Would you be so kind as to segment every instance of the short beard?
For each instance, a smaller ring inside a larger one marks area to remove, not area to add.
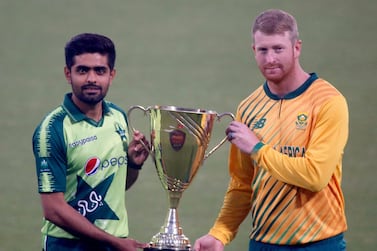
[[[105,96],[102,92],[102,88],[99,87],[101,92],[97,95],[84,95],[85,87],[91,86],[89,85],[91,84],[84,86],[81,89],[81,93],[76,97],[82,102],[89,105],[95,105],[101,102],[102,102],[105,97]]]
[[[77,97],[80,101],[84,103],[92,106],[97,104],[103,101],[103,100],[105,96],[101,94],[101,95],[90,97],[92,96],[78,95]]]

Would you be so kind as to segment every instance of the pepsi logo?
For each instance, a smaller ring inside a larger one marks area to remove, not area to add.
[[[104,170],[108,168],[116,167],[118,168],[127,167],[127,155],[121,155],[123,156],[116,157],[112,157],[108,159],[104,159],[102,160],[97,157],[92,157],[88,159],[84,167],[86,175],[91,175],[95,174],[98,170]]]
[[[100,167],[101,160],[96,157],[92,157],[94,158],[91,158],[86,162],[85,167],[85,172],[87,175],[91,175],[95,173],[96,173],[96,170],[97,172],[99,165]]]

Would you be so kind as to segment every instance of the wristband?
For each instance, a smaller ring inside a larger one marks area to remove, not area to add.
[[[263,144],[261,141],[257,143],[254,147],[251,153],[251,154],[259,152],[257,151],[264,146],[264,142]]]
[[[142,168],[143,164],[139,164],[141,165],[134,163],[133,160],[132,162],[128,156],[127,159],[127,167],[130,168],[134,169],[139,170]]]

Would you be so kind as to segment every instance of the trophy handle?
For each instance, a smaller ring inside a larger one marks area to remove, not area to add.
[[[205,160],[216,151],[220,147],[227,141],[227,136],[226,136],[215,146],[206,154],[205,155],[203,161]],[[226,112],[225,113],[217,114],[217,119],[219,122],[221,118],[225,116],[229,116],[233,121],[235,118],[236,117],[232,114],[234,113]]]
[[[142,110],[144,113],[144,117],[150,109],[150,107],[144,108],[144,107],[139,105],[135,105],[130,107],[127,113],[128,122],[129,126],[129,129],[130,127],[133,133],[137,130],[131,125],[131,121],[130,116],[132,111],[136,109]],[[153,153],[150,148],[146,145],[145,145],[143,141],[139,141],[152,157],[154,160],[155,158],[155,157]]]

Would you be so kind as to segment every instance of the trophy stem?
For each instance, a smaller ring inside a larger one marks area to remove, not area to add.
[[[176,209],[178,208],[179,203],[182,196],[182,191],[178,191],[170,190],[168,191],[169,207],[169,208]]]
[[[183,192],[179,192],[170,190],[168,191],[169,205],[169,210],[165,220],[165,223],[161,230],[162,232],[167,233],[171,233],[180,235],[182,234],[182,230],[179,224],[179,220],[178,213],[177,209]]]
[[[183,191],[176,191],[168,190],[169,202],[169,209],[163,226],[161,227],[160,232],[155,235],[152,239],[150,243],[150,248],[143,249],[146,251],[190,251],[191,247],[189,239],[184,235],[179,223],[178,211],[177,210],[181,196]]]
[[[179,225],[179,222],[177,209],[171,208],[169,208],[169,210],[165,220],[164,226],[161,227],[161,232],[163,233],[167,233],[177,235],[181,235],[182,233],[182,229]]]

